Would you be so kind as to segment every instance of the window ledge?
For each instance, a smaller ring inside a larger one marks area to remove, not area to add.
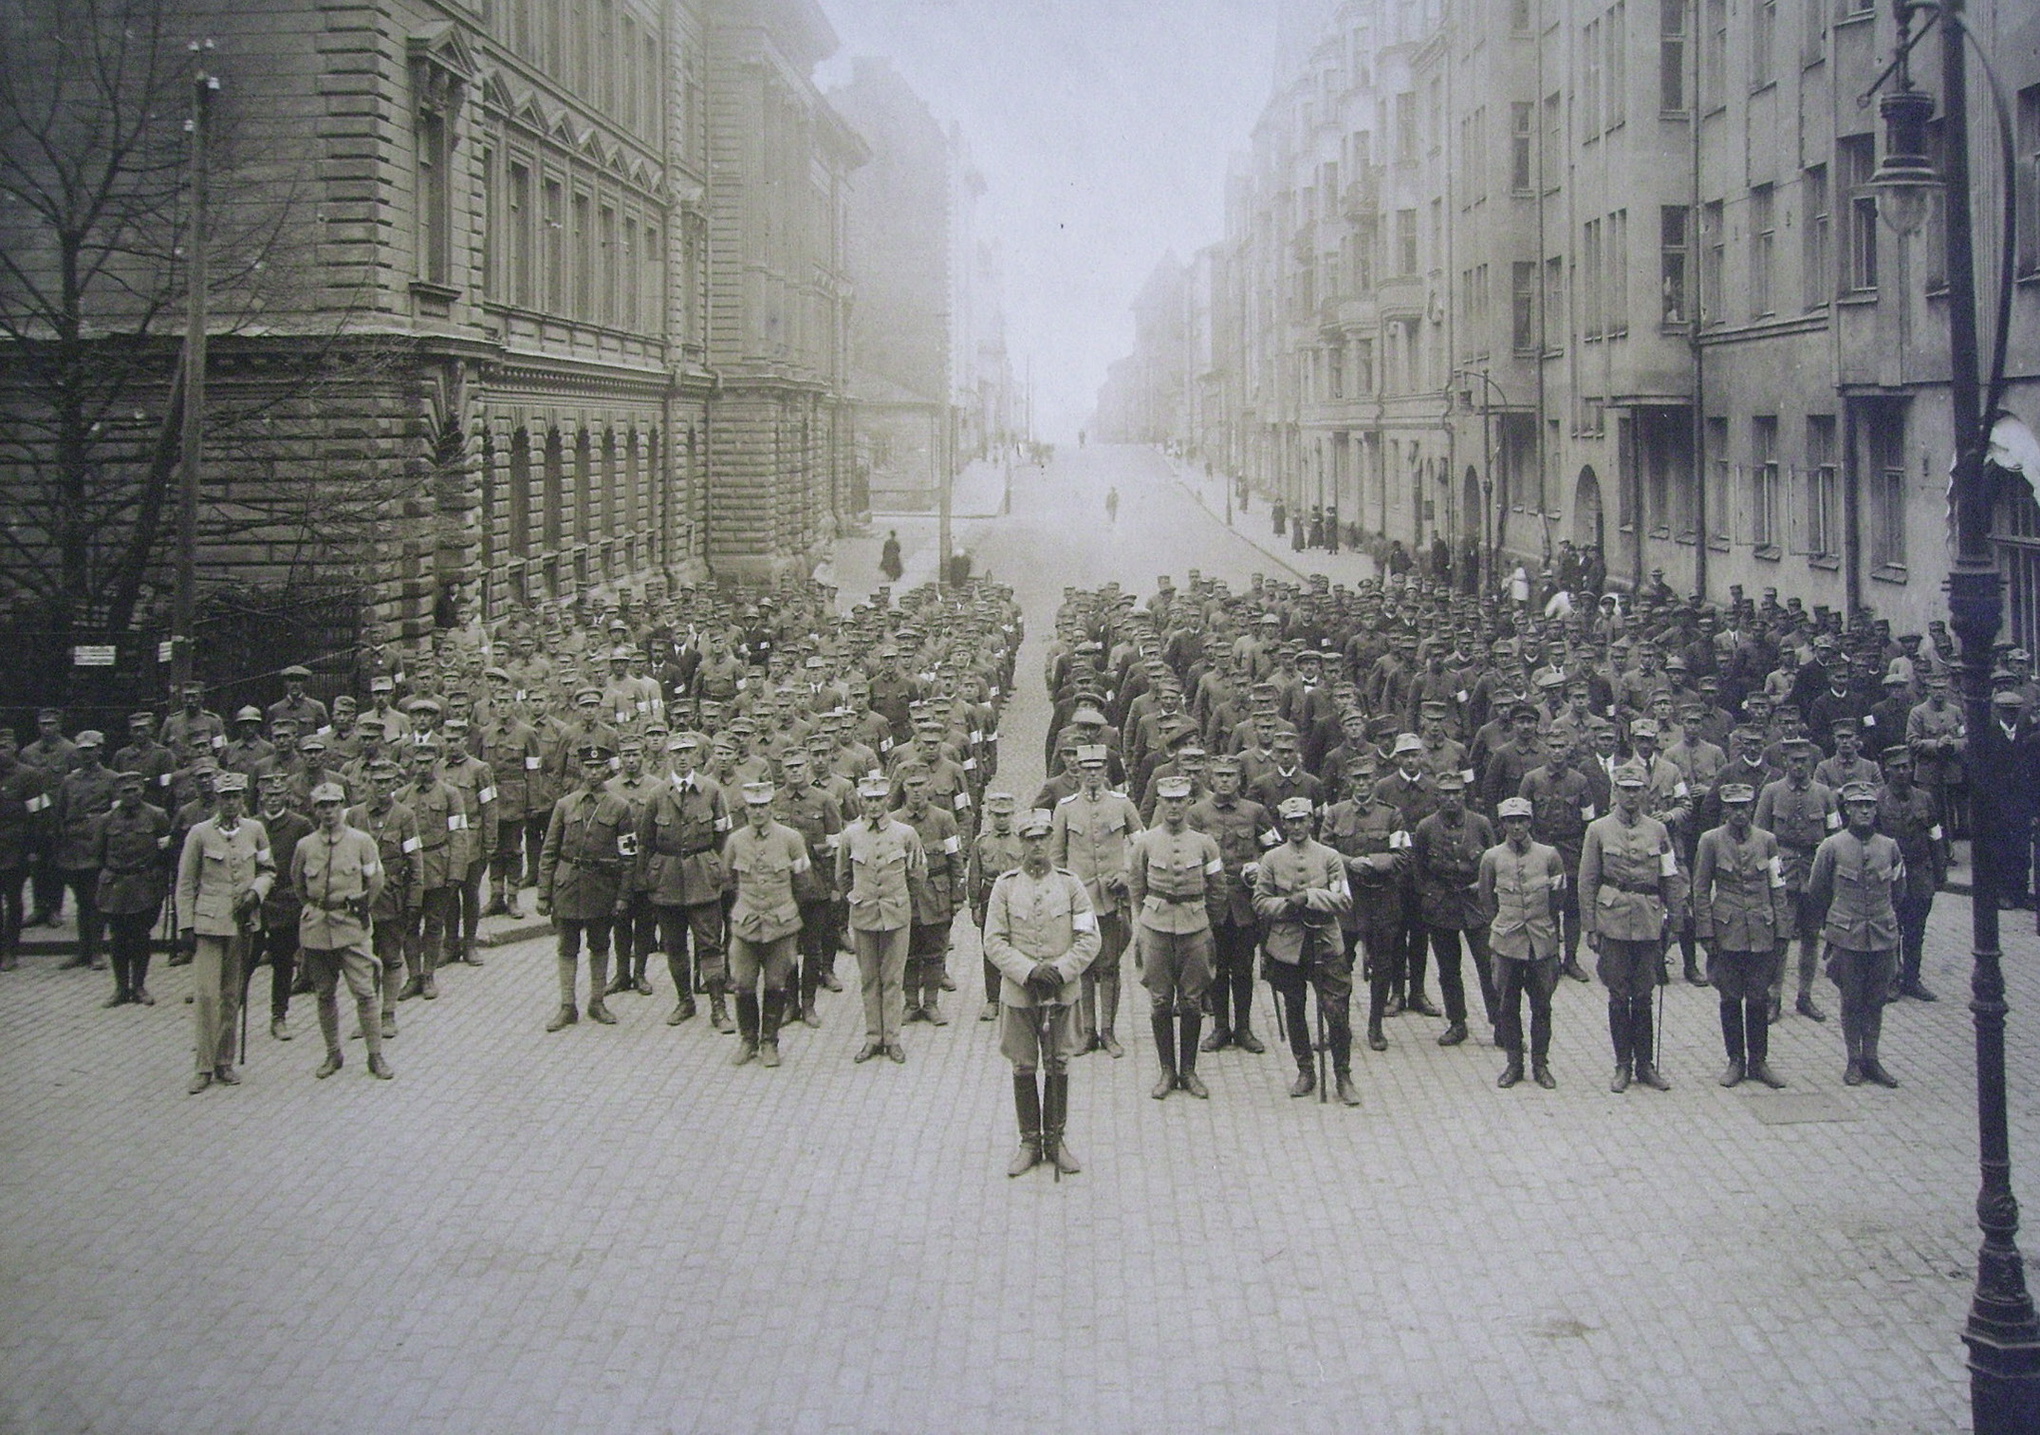
[[[1775,544],[1761,544],[1754,547],[1754,556],[1759,559],[1774,562],[1779,561],[1783,555],[1781,547]]]
[[[418,297],[448,304],[460,298],[464,291],[459,287],[421,279],[414,279],[409,286],[410,292]]]
[[[1750,93],[1752,97],[1777,87],[1777,80],[1773,78],[1751,86]]]
[[[1649,530],[1648,536],[1654,540],[1667,541],[1671,538],[1670,529],[1663,527],[1655,527]]]
[[[1717,534],[1710,536],[1707,546],[1710,552],[1727,554],[1731,548],[1729,539],[1724,535]]]
[[[1874,305],[1878,299],[1878,291],[1874,288],[1853,289],[1837,296],[1834,302],[1840,306],[1863,306]]]
[[[1809,567],[1831,572],[1840,570],[1840,559],[1838,555],[1826,554],[1810,554],[1807,559]]]
[[[1907,566],[1903,564],[1883,564],[1871,570],[1870,577],[1876,581],[1901,585],[1908,582],[1909,575]]]
[[[1666,319],[1661,321],[1659,325],[1659,331],[1662,335],[1674,337],[1690,336],[1693,327],[1690,322],[1683,320]]]

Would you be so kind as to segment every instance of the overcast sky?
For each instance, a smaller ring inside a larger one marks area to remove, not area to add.
[[[825,90],[848,80],[854,55],[887,55],[940,120],[958,122],[989,187],[980,209],[980,233],[1003,242],[1009,341],[1017,374],[1032,356],[1038,432],[1067,442],[1090,413],[1107,364],[1131,348],[1130,302],[1159,257],[1172,247],[1181,259],[1221,235],[1227,156],[1245,146],[1273,78],[1278,0],[821,0],[844,44],[816,76]]]

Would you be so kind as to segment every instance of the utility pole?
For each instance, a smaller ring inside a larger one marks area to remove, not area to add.
[[[210,104],[220,82],[203,68],[202,57],[214,44],[208,39],[191,41],[187,49],[201,61],[193,79],[193,111],[190,121],[193,199],[187,249],[188,319],[183,359],[184,383],[172,630],[172,682],[174,695],[192,678],[195,661],[197,531],[202,478],[206,400],[209,185],[207,142]]]

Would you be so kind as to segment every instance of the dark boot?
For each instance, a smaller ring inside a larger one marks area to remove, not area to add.
[[[708,994],[710,998],[710,1018],[713,1029],[719,1033],[728,1034],[735,1030],[726,1006],[726,988],[722,982],[716,981],[710,984]]]
[[[1744,1003],[1734,999],[1724,999],[1719,1004],[1719,1012],[1728,1064],[1719,1082],[1724,1087],[1731,1088],[1741,1083],[1747,1072],[1747,1047],[1744,1020]]]
[[[1160,1076],[1150,1095],[1156,1100],[1163,1100],[1175,1089],[1177,1082],[1175,1017],[1172,1008],[1155,1007],[1151,1012],[1151,1027],[1161,1071]]]
[[[1631,1082],[1633,1054],[1630,1036],[1630,1008],[1626,999],[1611,997],[1608,1006],[1608,1021],[1615,1061],[1615,1068],[1610,1088],[1613,1093],[1620,1094],[1626,1092]]]
[[[1644,997],[1633,1000],[1630,1010],[1631,1030],[1634,1053],[1633,1071],[1636,1082],[1659,1091],[1668,1091],[1671,1083],[1657,1070],[1654,1059],[1654,1033],[1651,1015],[1651,998]]]
[[[753,991],[740,991],[734,998],[739,1045],[731,1064],[742,1065],[757,1056],[761,1015],[759,998]]]
[[[1013,1085],[1020,1136],[1020,1144],[1008,1166],[1007,1175],[1011,1178],[1019,1177],[1043,1159],[1042,1138],[1043,1102],[1034,1072],[1017,1072],[1013,1073]]]
[[[1201,1013],[1193,1006],[1180,1016],[1181,1029],[1178,1085],[1191,1096],[1201,1099],[1209,1099],[1209,1090],[1195,1072],[1195,1067],[1202,1022]]]
[[[1881,1004],[1873,1003],[1861,1018],[1860,1037],[1862,1072],[1868,1081],[1890,1089],[1896,1089],[1900,1083],[1880,1065],[1879,1056],[1883,1015]]]
[[[1253,1006],[1254,988],[1252,964],[1250,959],[1234,974],[1232,997],[1233,1024],[1231,1029],[1233,1046],[1252,1055],[1265,1054],[1266,1046],[1253,1031],[1251,1019]]]
[[[760,1059],[763,1066],[770,1068],[779,1066],[778,1036],[788,1002],[788,993],[776,990],[767,990],[764,994],[761,1008],[759,1034]]]
[[[1747,1054],[1747,1076],[1771,1089],[1781,1089],[1787,1084],[1767,1066],[1768,1045],[1767,998],[1760,997],[1743,1003],[1743,1019],[1746,1036]]]
[[[1043,1158],[1053,1164],[1061,1175],[1080,1174],[1082,1169],[1070,1148],[1066,1134],[1069,1077],[1066,1072],[1048,1072],[1044,1079]]]

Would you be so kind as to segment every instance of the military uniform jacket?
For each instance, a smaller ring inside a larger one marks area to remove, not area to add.
[[[111,766],[115,772],[139,772],[144,777],[145,789],[152,794],[152,805],[161,805],[169,800],[177,765],[176,757],[168,747],[152,741],[145,744],[130,744],[122,747],[114,756]]]
[[[908,927],[914,915],[913,884],[920,878],[928,860],[916,829],[895,817],[889,817],[876,827],[862,818],[845,829],[837,851],[837,888],[848,892],[849,926],[856,931],[890,931]]]
[[[1593,787],[1584,773],[1569,765],[1561,774],[1548,765],[1525,774],[1516,795],[1532,802],[1532,833],[1535,840],[1556,847],[1569,869],[1576,869],[1587,824],[1599,818]]]
[[[487,761],[497,789],[495,818],[499,822],[519,822],[545,809],[547,799],[543,748],[535,728],[514,715],[499,718],[486,732]]]
[[[984,923],[990,894],[998,878],[1021,865],[1022,844],[1016,830],[1001,834],[989,826],[980,832],[972,845],[968,880],[971,911],[981,927]]]
[[[1412,836],[1401,827],[1401,814],[1392,806],[1363,797],[1336,803],[1325,813],[1318,838],[1343,858],[1353,901],[1342,923],[1347,931],[1378,931],[1400,924],[1402,917],[1402,888],[1412,846]]]
[[[638,888],[649,893],[653,903],[666,906],[690,906],[719,901],[729,882],[720,847],[732,826],[721,787],[699,772],[686,779],[668,774],[638,816]]]
[[[371,916],[377,921],[396,920],[417,905],[423,886],[423,851],[415,818],[408,806],[394,799],[379,813],[371,802],[350,807],[345,817],[349,827],[366,833],[375,840],[379,865],[385,877],[371,907]]]
[[[297,844],[314,829],[311,821],[299,812],[287,808],[279,814],[262,813],[259,817],[269,835],[271,852],[278,873],[285,878],[273,885],[263,904],[263,925],[267,930],[280,930],[296,927],[299,914],[298,896],[295,886],[288,878]]]
[[[1902,799],[1889,787],[1880,788],[1877,830],[1892,838],[1898,845],[1906,870],[1906,883],[1897,895],[1900,900],[1922,901],[1932,898],[1946,875],[1946,848],[1940,820],[1940,802],[1931,791],[1915,783]]]
[[[811,782],[796,791],[790,784],[782,784],[776,791],[773,804],[774,818],[801,835],[810,860],[807,870],[795,874],[794,894],[797,901],[814,902],[830,901],[835,853],[843,823],[839,806],[826,790]]]
[[[97,859],[97,822],[113,807],[114,775],[111,769],[98,764],[76,768],[65,776],[57,789],[55,803],[56,835],[55,864],[66,870],[89,870]]]
[[[1693,876],[1692,907],[1696,936],[1713,951],[1768,952],[1780,945],[1793,930],[1792,899],[1784,878],[1776,835],[1754,825],[1740,842],[1725,824],[1704,832],[1697,846]]]
[[[1679,901],[1677,867],[1666,825],[1641,812],[1633,824],[1625,822],[1619,811],[1598,819],[1587,827],[1579,875],[1579,897],[1583,932],[1626,942],[1655,942],[1662,936],[1668,907]]]
[[[1412,872],[1422,918],[1428,926],[1463,930],[1480,928],[1485,919],[1477,888],[1482,854],[1496,844],[1492,825],[1479,813],[1463,812],[1455,823],[1443,809],[1425,818],[1413,833]]]
[[[456,854],[452,841],[455,834],[467,821],[466,805],[462,794],[445,781],[435,780],[429,788],[421,787],[414,781],[399,789],[402,801],[410,808],[417,825],[423,868],[420,890],[431,890],[451,885],[459,875],[452,864]]]
[[[279,719],[295,722],[300,735],[324,730],[329,724],[328,709],[322,701],[307,695],[293,699],[288,696],[269,705],[266,710],[266,724],[273,729]]]
[[[1806,892],[1815,912],[1824,915],[1822,939],[1833,946],[1852,951],[1883,951],[1898,947],[1900,938],[1894,902],[1906,879],[1905,865],[1895,840],[1879,832],[1861,840],[1846,829],[1823,840],[1814,857]]]
[[[770,942],[796,933],[801,926],[794,881],[811,866],[807,845],[799,830],[772,820],[761,834],[746,823],[728,836],[723,858],[733,878],[736,894],[729,918],[730,935],[752,942]]]
[[[24,868],[28,860],[28,848],[36,806],[47,802],[42,775],[35,769],[19,764],[0,776],[0,872],[14,872]]]
[[[450,828],[448,857],[452,882],[457,884],[472,866],[495,848],[497,822],[496,805],[497,792],[490,767],[470,754],[448,759],[443,765],[440,782],[458,793],[461,802],[458,827]]]
[[[1187,825],[1174,834],[1164,826],[1146,829],[1132,838],[1128,877],[1129,898],[1140,925],[1154,931],[1179,934],[1206,931],[1212,925],[1207,909],[1226,901],[1224,861],[1214,838]]]
[[[203,936],[232,937],[240,932],[232,908],[245,892],[265,898],[275,879],[275,867],[266,830],[258,819],[242,817],[229,832],[215,816],[199,823],[188,832],[180,854],[177,891],[177,908],[179,924]]]
[[[98,824],[98,844],[94,864],[100,870],[95,898],[100,911],[107,915],[153,914],[160,909],[167,893],[172,860],[169,850],[171,822],[167,812],[144,802],[131,813],[116,805]]]
[[[1478,898],[1488,921],[1490,950],[1500,957],[1516,960],[1550,959],[1558,955],[1559,934],[1557,898],[1567,880],[1564,861],[1555,847],[1532,840],[1521,853],[1506,841],[1488,848],[1481,856],[1477,880]]]
[[[559,798],[551,816],[540,856],[538,898],[550,904],[555,919],[594,921],[612,917],[618,904],[626,863],[637,847],[627,802],[610,793],[591,794],[581,789]]]
[[[1406,778],[1398,769],[1381,776],[1374,785],[1374,801],[1395,807],[1401,818],[1403,830],[1413,833],[1418,823],[1438,809],[1439,801],[1435,780],[1428,772],[1422,772],[1414,779]]]
[[[1096,913],[1117,914],[1122,908],[1129,838],[1143,829],[1136,807],[1123,794],[1105,788],[1094,798],[1081,789],[1055,806],[1050,842],[1051,861],[1084,882]]]
[[[1188,825],[1215,838],[1225,867],[1223,898],[1211,904],[1215,925],[1252,928],[1256,923],[1249,870],[1258,862],[1263,851],[1281,841],[1271,814],[1258,803],[1242,795],[1223,799],[1214,794],[1191,805],[1186,816]]]
[[[913,920],[916,925],[945,925],[953,918],[964,893],[968,865],[954,816],[931,800],[918,816],[903,807],[892,816],[915,830],[927,857],[919,877],[912,884]]]
[[[187,765],[201,754],[214,752],[226,744],[225,724],[218,714],[203,709],[195,715],[189,715],[181,708],[167,717],[163,726],[163,739],[174,755],[179,765]]]
[[[1299,844],[1286,841],[1263,856],[1255,878],[1255,909],[1267,925],[1262,947],[1269,958],[1293,965],[1303,960],[1307,943],[1315,960],[1330,960],[1344,951],[1340,928],[1352,900],[1343,860],[1337,852],[1311,839]],[[1291,899],[1302,897],[1301,910]]]
[[[1790,891],[1806,891],[1814,852],[1828,834],[1839,829],[1842,821],[1838,802],[1832,789],[1811,779],[1804,788],[1797,788],[1789,777],[1775,780],[1761,789],[1753,819],[1755,825],[1773,833],[1779,843],[1785,880]]]
[[[291,861],[290,880],[302,903],[299,925],[299,943],[304,949],[325,951],[364,946],[369,938],[368,915],[384,881],[377,838],[345,824],[337,835],[328,835],[322,828],[299,840]]]
[[[1054,868],[1038,879],[1017,868],[1000,876],[989,891],[984,931],[984,955],[1001,973],[1001,1004],[1024,1010],[1037,1005],[1037,995],[1025,985],[1036,963],[1047,962],[1055,968],[1062,982],[1052,1003],[1070,1006],[1080,994],[1079,979],[1100,951],[1100,935],[1085,885],[1071,873]]]

